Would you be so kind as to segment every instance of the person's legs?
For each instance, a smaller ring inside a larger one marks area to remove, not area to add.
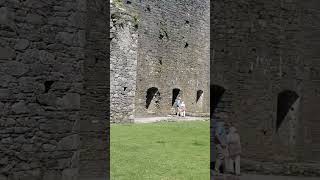
[[[228,159],[228,172],[230,173],[234,173],[235,172],[234,169],[234,159],[230,157]]]
[[[237,155],[235,158],[235,173],[236,175],[240,175],[240,155]]]
[[[220,173],[219,168],[220,170],[221,162],[221,161],[218,157],[215,164],[215,171],[218,173]]]

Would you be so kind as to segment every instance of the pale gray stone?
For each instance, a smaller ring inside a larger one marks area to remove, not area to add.
[[[29,40],[25,39],[22,39],[18,40],[14,48],[18,50],[25,50],[29,45]]]
[[[16,124],[16,123],[15,119],[11,118],[8,118],[6,121],[6,126],[12,126]]]
[[[60,32],[57,34],[57,38],[56,36],[57,40],[58,40],[64,44],[67,45],[71,46],[72,45],[73,45],[74,38],[74,34],[72,33],[64,32]]]
[[[58,180],[62,179],[62,176],[60,171],[56,171],[50,170],[52,171],[48,171],[44,172],[43,179],[44,180]]]
[[[0,164],[3,165],[7,165],[8,163],[9,158],[7,156],[1,159],[0,160]],[[1,179],[1,178],[0,177],[0,179]]]
[[[65,109],[80,109],[80,95],[76,93],[67,93],[66,95],[59,99],[59,102],[58,102],[61,107]]]
[[[42,16],[41,16],[37,14],[28,14],[26,18],[26,21],[32,24],[42,24],[43,23],[43,19]]]
[[[45,152],[46,151],[54,151],[56,148],[56,146],[51,144],[43,144],[43,146],[42,146]]]
[[[62,180],[77,180],[78,178],[78,169],[74,168],[70,169],[66,169],[62,171]]]
[[[0,180],[8,180],[8,177],[3,175],[0,175]]]
[[[1,143],[8,144],[12,144],[13,143],[13,139],[10,137],[6,138],[5,138],[1,140]]]
[[[22,146],[22,150],[26,152],[30,152],[34,151],[34,145],[30,144],[23,144]]]
[[[39,58],[41,62],[41,63],[46,64],[53,64],[55,59],[55,55],[51,53],[47,52],[49,51],[42,50],[40,51],[39,52]]]
[[[58,150],[74,150],[78,148],[79,146],[80,141],[79,140],[79,136],[76,134],[72,135],[71,135],[64,138],[59,141],[57,146]]]
[[[28,142],[25,138],[24,135],[21,135],[17,137],[17,139],[16,137],[14,141],[17,143],[21,143],[20,144]]]
[[[50,93],[46,94],[42,94],[37,97],[38,102],[42,105],[55,106],[57,105],[58,98],[54,94]]]
[[[19,62],[13,61],[14,62],[10,62],[6,64],[6,73],[10,75],[19,76],[20,76],[26,73],[29,69],[27,65]]]
[[[0,47],[0,60],[8,60],[12,59],[15,55],[15,51],[13,49],[6,47]]]
[[[29,111],[25,102],[23,101],[21,101],[12,105],[12,111],[16,114],[20,114],[27,113]]]

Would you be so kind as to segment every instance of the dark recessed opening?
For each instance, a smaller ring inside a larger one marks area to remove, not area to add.
[[[254,48],[251,49],[253,50],[251,51],[256,52],[256,49]]]
[[[169,38],[167,32],[165,30],[164,32],[167,39]]]
[[[252,72],[251,68],[248,72],[250,75]]]
[[[163,39],[164,36],[161,34],[159,35],[159,39]]]
[[[189,21],[187,20],[184,22],[187,24],[189,24]]]
[[[149,11],[150,13],[151,9],[149,5],[146,7],[147,11]]]
[[[162,65],[162,61],[163,60],[159,59],[159,64]]]
[[[127,4],[131,4],[131,1],[126,1]]]
[[[262,132],[265,136],[267,134],[267,130],[262,130]]]
[[[184,47],[187,48],[189,45],[187,42]]]
[[[123,91],[126,91],[127,89],[127,87],[124,87]]]
[[[174,88],[172,92],[172,107],[174,105],[175,101],[178,97],[180,93],[180,89],[176,88]]]
[[[44,85],[45,87],[45,93],[47,93],[50,89],[52,85],[54,82],[55,81],[45,81]]]
[[[213,117],[214,113],[218,106],[218,105],[220,102],[224,93],[225,93],[225,88],[222,87],[217,85],[210,85],[210,116]]]
[[[146,101],[146,108],[148,109],[152,100],[153,100],[155,96],[160,96],[160,94],[158,90],[158,88],[154,87],[152,87],[147,90]]]
[[[281,125],[284,120],[290,109],[294,109],[292,107],[294,103],[295,103],[299,96],[298,96],[296,92],[288,90],[286,90],[278,94],[277,112],[276,131],[277,129],[277,132]]]
[[[203,91],[202,90],[198,90],[197,93],[196,101],[197,103],[203,94]]]

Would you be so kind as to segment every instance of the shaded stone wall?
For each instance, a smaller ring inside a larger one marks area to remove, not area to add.
[[[167,115],[171,113],[173,89],[180,89],[182,93],[182,97],[186,104],[187,112],[194,114],[198,114],[209,113],[209,1],[162,1],[123,1],[126,7],[134,9],[139,13],[138,44],[137,83],[135,102],[135,111],[136,116],[159,115]],[[197,91],[201,90],[204,92],[197,103]],[[149,88],[150,103],[147,109],[147,94]]]
[[[218,104],[218,111],[214,113],[223,120],[233,123],[238,129],[241,135],[244,159],[254,160],[254,164],[249,161],[243,161],[245,165],[243,166],[246,171],[260,171],[277,173],[302,174],[319,174],[316,165],[304,164],[313,161],[318,162],[318,148],[319,144],[315,141],[318,136],[319,123],[315,120],[317,112],[315,108],[319,102],[315,95],[319,88],[319,84],[315,81],[311,81],[310,76],[311,69],[317,69],[318,65],[314,59],[317,51],[313,43],[317,42],[310,33],[316,34],[316,21],[317,13],[311,7],[317,7],[315,1],[278,1],[252,1],[248,0],[238,1],[215,1],[211,3],[212,8],[211,25],[212,54],[211,85],[223,87],[225,91],[218,103],[229,102],[224,105]],[[285,103],[281,102],[278,106],[280,94],[288,91],[299,96],[292,104],[287,104],[290,100],[289,94]],[[278,112],[285,111],[286,117],[280,122]],[[310,167],[309,170],[302,170],[296,167]],[[258,164],[262,162],[269,162],[274,165]],[[276,158],[277,163],[273,162]]]
[[[138,36],[137,32],[138,24],[137,14],[131,11],[126,10],[122,3],[112,3],[111,10],[111,26],[110,33],[111,43],[110,76],[111,82],[110,86],[110,90],[111,107],[111,122],[132,122],[134,118],[134,102],[136,87],[137,56],[137,40]]]
[[[110,139],[109,135],[110,127],[110,64],[109,60],[110,56],[109,30],[110,24],[109,1],[101,0],[88,0],[86,3],[86,14],[85,19],[86,24],[85,28],[86,34],[86,42],[85,49],[83,49],[85,56],[81,70],[83,78],[82,84],[83,86],[83,93],[81,96],[80,129],[81,146],[78,150],[80,151],[79,162],[79,179],[107,179],[110,175],[110,164],[109,149]]]
[[[107,80],[107,58],[97,58],[104,62],[89,75],[90,67],[89,62],[92,58],[89,51],[106,53],[108,47],[97,43],[101,42],[108,43],[105,36],[107,30],[106,21],[102,12],[107,13],[106,9],[101,9],[105,1],[100,1],[99,6],[88,5],[86,1],[75,0],[65,1],[36,1],[32,0],[22,1],[5,0],[0,2],[0,117],[1,126],[0,135],[0,179],[24,180],[37,179],[78,179],[78,169],[90,176],[95,173],[104,176],[107,171],[106,167],[107,147],[107,109],[107,88],[109,84]],[[100,163],[94,160],[98,154],[95,150],[98,144],[100,149]],[[88,26],[88,22],[97,22],[97,19],[103,19],[103,21],[98,21],[100,26]],[[97,126],[89,130],[91,122],[99,122]],[[95,10],[98,18],[94,20],[90,18]],[[95,5],[99,1],[89,1]],[[88,27],[96,29],[90,31]],[[93,43],[89,44],[92,40],[97,40]],[[80,142],[80,129],[81,131],[81,145]],[[91,169],[88,165],[91,160]],[[82,122],[79,116],[83,117]],[[101,142],[96,143],[100,138]]]

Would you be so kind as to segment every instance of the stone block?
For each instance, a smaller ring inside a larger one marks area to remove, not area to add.
[[[29,45],[29,40],[25,39],[19,39],[14,47],[16,50],[25,50]]]
[[[25,102],[24,101],[20,101],[20,102],[13,104],[11,108],[14,113],[17,114],[21,114],[28,113],[29,111],[29,110]]]
[[[66,45],[71,46],[73,45],[74,39],[75,34],[73,33],[63,32],[59,32],[56,37],[56,39]]]
[[[79,146],[80,140],[78,135],[76,134],[68,136],[64,138],[63,138],[58,142],[57,147],[58,150],[74,150],[78,148]]]
[[[78,169],[74,168],[70,169],[66,169],[62,171],[62,179],[60,180],[77,180],[78,178]]]
[[[15,51],[12,49],[8,47],[0,47],[0,60],[9,60],[15,57]]]
[[[56,106],[58,101],[58,98],[52,93],[48,93],[46,94],[42,94],[37,97],[38,102],[42,105],[51,106]]]
[[[28,72],[29,68],[26,64],[14,61],[10,62],[9,62],[4,65],[6,65],[5,70],[6,73],[10,75],[16,76],[20,76]]]
[[[8,177],[4,175],[0,175],[0,180],[8,180]]]
[[[61,108],[66,109],[80,109],[80,95],[76,93],[67,93],[63,98],[59,98],[58,103]]]
[[[41,16],[37,14],[28,14],[26,18],[26,21],[31,24],[39,25],[43,23],[44,21],[42,17],[43,16]]]
[[[0,92],[0,100],[3,100],[10,99],[10,98],[12,94],[12,92],[8,89],[2,89],[1,87]]]
[[[62,175],[60,171],[57,171],[52,170],[44,172],[43,179],[44,180],[58,180],[62,179]]]

